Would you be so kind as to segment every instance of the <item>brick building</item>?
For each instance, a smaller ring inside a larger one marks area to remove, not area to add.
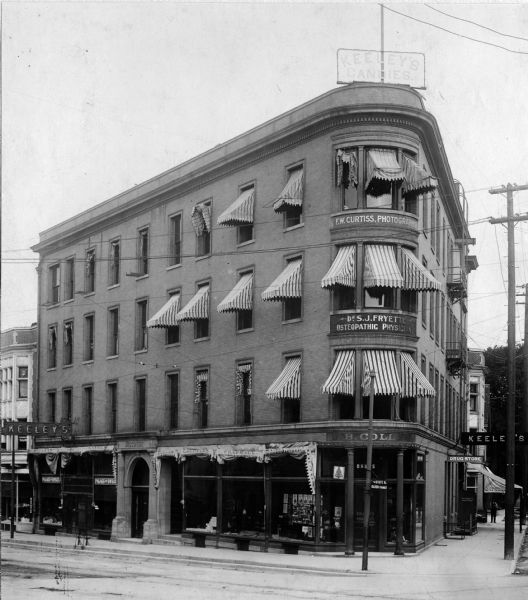
[[[355,83],[329,92],[41,233],[36,249],[39,254],[39,419],[73,420],[73,439],[41,441],[34,452],[41,514],[56,512],[64,529],[84,528],[117,538],[135,536],[148,540],[183,532],[201,533],[218,545],[245,536],[251,544],[280,549],[290,539],[306,547],[332,550],[360,546],[366,461],[369,373],[374,374],[374,479],[387,481],[387,489],[372,491],[371,549],[403,548],[412,551],[440,537],[444,515],[455,515],[463,471],[445,460],[465,425],[466,294],[469,259],[465,200],[461,186],[453,179],[434,116],[425,111],[420,95],[406,86]]]

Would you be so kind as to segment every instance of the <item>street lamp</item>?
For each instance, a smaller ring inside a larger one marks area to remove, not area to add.
[[[367,453],[366,478],[364,492],[363,534],[362,570],[368,570],[368,554],[369,532],[370,507],[371,493],[372,467],[373,437],[373,415],[374,393],[374,383],[376,375],[375,371],[370,371],[368,375],[370,379],[369,400],[369,415],[368,430]]]

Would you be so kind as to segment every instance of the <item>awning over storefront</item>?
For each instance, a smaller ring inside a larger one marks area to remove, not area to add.
[[[478,472],[483,475],[484,483],[484,493],[488,493],[505,494],[506,484],[505,479],[502,478],[493,473],[489,468],[482,464],[476,463],[472,463],[468,465],[468,472]],[[514,484],[515,489],[524,489],[519,484]]]
[[[253,273],[249,273],[242,276],[231,291],[217,307],[217,311],[221,313],[224,312],[250,310],[253,308]]]
[[[191,299],[175,316],[176,323],[184,321],[192,321],[202,319],[209,319],[209,286],[206,285],[199,288],[195,295]]]
[[[239,196],[218,218],[217,223],[224,226],[235,226],[253,223],[254,201],[255,191],[253,187],[243,191]]]
[[[290,298],[300,298],[302,295],[302,259],[297,259],[289,262],[285,269],[282,272],[268,287],[261,295],[263,301],[279,301]]]
[[[279,212],[287,210],[289,208],[302,208],[304,188],[304,172],[303,168],[299,168],[291,171],[289,179],[286,185],[274,203],[273,208],[275,212]]]
[[[336,154],[336,175],[337,185],[347,188],[352,184],[356,186],[358,185],[358,165],[356,152],[352,150],[345,150],[339,149]]]
[[[87,453],[110,453],[117,452],[117,447],[114,445],[91,445],[89,446],[77,446],[67,447],[63,446],[53,447],[41,447],[28,449],[28,454],[42,455],[43,454],[70,454],[81,455]]]
[[[414,160],[409,157],[404,155],[403,157],[404,183],[402,187],[402,192],[404,195],[412,193],[424,193],[435,189],[438,185],[438,179],[429,174],[417,164]]]
[[[367,156],[367,176],[365,188],[370,192],[375,194],[375,185],[376,181],[403,181],[404,177],[404,170],[399,164],[394,150],[386,149],[369,149]]]
[[[300,398],[300,388],[301,372],[300,374],[301,361],[300,357],[286,359],[286,363],[281,373],[269,387],[266,394],[269,399],[275,399],[288,398],[295,399]]]
[[[211,232],[211,208],[210,204],[199,203],[195,206],[191,214],[191,220],[196,236],[201,236],[205,232]]]
[[[386,245],[365,245],[364,287],[403,287],[403,278],[397,264],[393,247]]]
[[[172,295],[168,301],[163,306],[154,316],[147,321],[147,327],[156,328],[176,327],[178,324],[176,317],[180,307],[180,294],[178,293]]]
[[[374,381],[374,394],[393,394],[400,393],[402,387],[397,365],[395,351],[377,350],[363,350],[363,370],[364,376],[363,387],[363,392],[365,395],[368,391],[365,379],[365,375],[373,371],[376,375]]]
[[[427,270],[420,262],[418,258],[408,249],[402,247],[402,261],[403,283],[403,288],[421,291],[434,290],[441,290],[441,283],[432,275]]]
[[[427,379],[425,375],[422,373],[410,354],[403,352],[400,355],[402,388],[401,391],[401,397],[411,397],[426,396],[433,397],[437,394],[434,388]]]
[[[338,285],[349,287],[355,287],[356,283],[356,249],[355,245],[349,245],[347,246],[341,246],[329,270],[323,278],[321,285],[324,288],[329,288]]]
[[[343,350],[337,352],[335,363],[329,376],[322,388],[323,393],[334,394],[339,394],[354,395],[355,377],[355,354],[354,350]]]

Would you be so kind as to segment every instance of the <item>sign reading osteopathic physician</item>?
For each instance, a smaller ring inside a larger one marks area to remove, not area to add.
[[[369,311],[363,311],[360,313],[342,313],[330,315],[330,334],[333,335],[367,334],[376,333],[388,335],[395,335],[416,336],[416,317],[404,314],[392,314]]]
[[[425,54],[404,52],[367,50],[353,49],[337,49],[337,84],[347,84],[355,82],[379,82],[406,85],[419,89],[425,89]]]

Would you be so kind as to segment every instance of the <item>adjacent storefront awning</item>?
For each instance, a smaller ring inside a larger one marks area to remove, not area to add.
[[[154,316],[147,321],[147,327],[156,328],[176,327],[178,324],[176,317],[180,307],[180,294],[178,293],[172,295],[168,301],[163,306]]]
[[[379,193],[385,193],[385,190],[377,192],[376,187],[376,183],[387,181],[403,181],[404,177],[404,170],[399,164],[394,150],[386,149],[370,149],[367,154],[367,176],[365,189],[370,193],[374,195],[379,195]]]
[[[404,195],[412,193],[423,193],[434,190],[438,185],[438,179],[429,174],[423,169],[412,159],[404,155],[403,158],[404,182],[402,188],[402,192]]]
[[[211,205],[209,204],[200,203],[194,207],[191,216],[191,221],[196,235],[199,236],[203,235],[204,232],[211,232]]]
[[[441,283],[432,275],[428,271],[420,262],[418,258],[408,249],[402,247],[402,263],[403,285],[403,289],[410,289],[419,291],[436,290],[441,290]]]
[[[336,360],[329,376],[322,388],[323,393],[334,394],[339,394],[354,395],[355,377],[355,354],[354,350],[344,350],[336,352]]]
[[[427,379],[425,375],[422,373],[410,354],[402,352],[400,355],[401,373],[402,388],[401,389],[401,396],[414,398],[419,396],[423,397],[427,396],[432,397],[436,396],[436,391]]]
[[[369,392],[365,375],[373,371],[376,375],[374,381],[374,394],[394,394],[399,393],[402,388],[394,351],[378,350],[363,350],[363,371],[364,375],[363,388],[364,395]]]
[[[352,184],[356,186],[358,185],[358,165],[356,152],[352,150],[345,150],[339,149],[336,154],[336,175],[337,185],[347,188]]]
[[[192,321],[202,319],[209,319],[209,287],[207,284],[206,286],[200,287],[196,293],[185,306],[185,307],[176,314],[175,319],[176,323],[184,321]]]
[[[289,262],[285,269],[282,272],[261,295],[263,301],[279,301],[290,298],[300,298],[302,295],[302,259],[297,259]]]
[[[505,479],[502,478],[493,473],[489,468],[482,464],[476,463],[472,463],[468,465],[468,472],[478,472],[483,475],[484,483],[484,493],[488,493],[505,494],[506,484]],[[519,484],[514,484],[515,489],[524,489]]]
[[[286,185],[274,203],[273,208],[275,212],[279,212],[284,211],[290,208],[298,208],[302,207],[304,190],[304,171],[302,167],[291,171],[289,179]]]
[[[41,447],[28,449],[28,454],[77,454],[81,455],[87,453],[112,453],[117,452],[117,447],[114,445],[91,445],[89,446],[83,446],[67,447],[63,446],[55,447]]]
[[[347,246],[341,246],[329,270],[323,278],[321,284],[322,288],[329,288],[338,285],[349,287],[355,287],[356,283],[356,248],[354,244]]]
[[[224,226],[235,226],[253,223],[254,201],[255,192],[254,188],[250,188],[243,191],[240,195],[218,218],[217,223]]]
[[[253,273],[249,273],[242,276],[231,291],[217,307],[217,312],[224,312],[237,311],[252,310],[253,306]]]
[[[365,254],[363,283],[365,288],[376,287],[403,287],[403,278],[397,263],[393,247],[386,245],[365,245]]]
[[[287,398],[296,399],[300,398],[300,386],[301,374],[300,370],[301,366],[301,357],[288,358],[286,364],[280,374],[276,379],[269,387],[266,394],[269,399],[276,399]]]

